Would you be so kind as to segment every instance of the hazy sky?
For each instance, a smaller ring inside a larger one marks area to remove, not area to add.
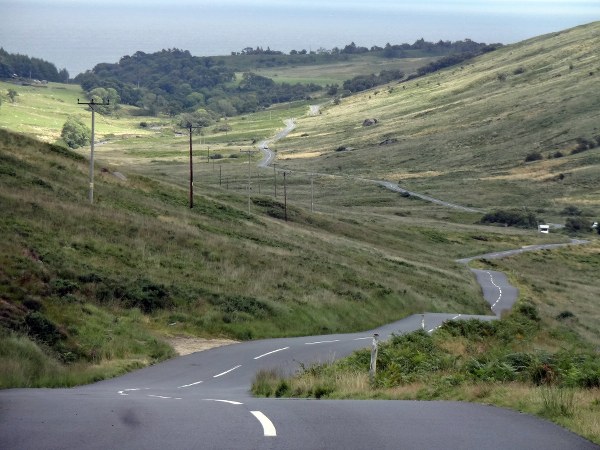
[[[331,8],[362,9],[366,7],[371,9],[382,8],[390,10],[430,11],[449,11],[500,13],[523,14],[537,13],[546,15],[569,14],[567,15],[600,14],[600,0],[594,0],[373,0],[366,2],[362,0],[212,0],[38,0],[0,0],[0,6],[12,4],[53,5],[120,6],[135,6],[145,8],[175,8],[183,6],[210,6],[223,5],[264,8],[301,8],[324,9]]]
[[[74,75],[102,62],[117,62],[121,57],[139,51],[152,52],[167,48],[186,49],[198,56],[225,54],[251,46],[269,47],[280,51],[341,47],[353,41],[362,46],[409,43],[421,38],[432,41],[470,38],[479,42],[513,43],[527,38],[600,20],[600,0],[0,0],[0,46],[10,52],[39,57],[66,68]]]

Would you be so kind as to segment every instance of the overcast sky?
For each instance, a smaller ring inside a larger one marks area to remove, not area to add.
[[[366,2],[362,0],[216,0],[0,0],[0,5],[14,3],[26,4],[65,5],[110,5],[152,7],[173,7],[189,5],[220,5],[268,7],[292,7],[297,8],[308,7],[318,9],[330,7],[358,8],[363,9],[367,6],[371,8],[407,9],[420,11],[435,10],[470,11],[496,13],[500,12],[509,13],[537,12],[541,14],[580,14],[585,13],[596,14],[600,13],[600,0],[419,0],[373,0]]]

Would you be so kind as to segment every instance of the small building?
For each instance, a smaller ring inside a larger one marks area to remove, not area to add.
[[[542,225],[538,225],[538,231],[541,233],[548,234],[550,231],[550,226],[545,224],[540,224]]]

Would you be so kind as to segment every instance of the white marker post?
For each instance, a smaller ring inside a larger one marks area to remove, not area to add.
[[[370,372],[370,380],[372,386],[375,382],[376,370],[377,359],[378,349],[378,338],[379,336],[376,332],[373,336],[371,353]]]
[[[422,314],[421,326],[422,330],[425,330],[425,314]]]

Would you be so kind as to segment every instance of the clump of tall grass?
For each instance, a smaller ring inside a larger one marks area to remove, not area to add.
[[[551,418],[554,418],[562,416],[571,417],[575,414],[575,389],[562,387],[551,384],[547,384],[539,387],[539,392],[542,402],[541,415]]]

